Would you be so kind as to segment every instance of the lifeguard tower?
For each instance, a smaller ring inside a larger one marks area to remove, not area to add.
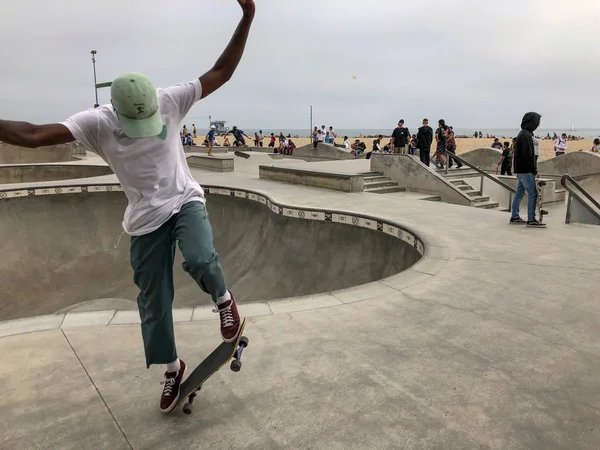
[[[215,126],[215,134],[219,136],[225,135],[229,132],[229,128],[225,126],[226,122],[227,121],[214,121],[210,120],[210,126]]]

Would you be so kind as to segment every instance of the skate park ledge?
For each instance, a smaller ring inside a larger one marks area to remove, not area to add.
[[[200,168],[220,172],[234,172],[234,159],[232,156],[222,155],[215,155],[211,156],[200,154],[190,154],[186,159],[190,167]]]
[[[345,211],[323,211],[316,209],[309,210],[292,205],[284,205],[261,192],[217,186],[205,186],[206,193],[239,197],[263,203],[271,209],[273,213],[301,219],[333,221],[394,235],[413,245],[422,256],[413,266],[392,276],[365,284],[338,290],[303,296],[259,302],[238,304],[241,315],[248,317],[274,315],[332,307],[342,306],[362,301],[388,297],[418,284],[429,281],[445,268],[450,258],[450,250],[444,241],[432,234],[422,232],[418,233],[402,225],[380,218],[376,218]],[[138,310],[112,310],[69,312],[17,319],[0,322],[0,337],[47,330],[87,326],[114,326],[140,323]],[[0,199],[5,198],[38,195],[55,195],[75,193],[122,191],[122,187],[118,183],[89,186],[56,186],[33,189],[0,191]],[[212,305],[199,306],[174,309],[174,322],[189,322],[217,320],[216,315],[212,311]]]
[[[364,175],[339,172],[323,171],[273,166],[259,165],[259,178],[267,180],[286,182],[335,190],[345,192],[362,192],[364,189]]]

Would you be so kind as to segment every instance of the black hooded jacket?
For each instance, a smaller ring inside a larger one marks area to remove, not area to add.
[[[527,112],[522,119],[521,127],[522,131],[518,135],[515,145],[514,156],[514,173],[530,173],[537,174],[537,166],[535,158],[534,143],[534,132],[539,126],[541,118],[540,114],[533,112]]]
[[[430,149],[432,144],[433,138],[433,131],[431,127],[427,126],[423,126],[418,129],[417,138],[417,148],[426,150]]]

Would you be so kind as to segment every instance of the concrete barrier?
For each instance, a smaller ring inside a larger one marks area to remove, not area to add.
[[[269,180],[286,182],[335,190],[346,192],[362,192],[364,188],[364,175],[332,172],[323,172],[312,170],[292,168],[292,167],[275,167],[261,165],[259,168],[259,178]]]
[[[75,142],[71,143],[35,148],[29,148],[12,145],[0,142],[0,164],[29,164],[38,163],[61,162],[71,161],[79,159],[75,156],[85,156],[86,152],[85,147]]]
[[[234,158],[229,156],[211,156],[198,154],[194,154],[187,157],[188,166],[221,172],[234,172]]]
[[[461,158],[479,168],[486,171],[495,171],[502,156],[502,151],[491,148],[478,148],[480,149],[475,149],[463,154],[459,155]]]
[[[98,165],[64,164],[28,164],[26,165],[0,165],[0,184],[25,183],[85,178],[101,176],[113,174],[113,171],[107,166]]]
[[[204,154],[208,154],[208,147],[202,146],[193,146],[185,145],[183,146],[185,154],[195,153]],[[213,147],[213,154],[227,154],[230,148],[232,152],[234,151],[233,147]]]
[[[572,177],[576,179],[587,176],[600,174],[600,154],[583,151],[570,153],[557,157],[551,158],[547,160],[538,162],[538,170],[541,174],[546,175],[558,176],[559,178],[568,173]]]
[[[467,206],[471,206],[471,198],[438,174],[429,168],[424,166],[416,156],[408,155],[373,153],[371,159],[371,171],[382,172],[384,176],[389,177],[392,181],[397,182],[400,187],[404,187],[410,190],[425,193],[439,195],[444,202]]]

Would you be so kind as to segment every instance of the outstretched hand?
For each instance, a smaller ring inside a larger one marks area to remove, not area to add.
[[[237,0],[240,5],[243,11],[244,15],[250,17],[254,17],[255,11],[255,5],[254,0]]]

